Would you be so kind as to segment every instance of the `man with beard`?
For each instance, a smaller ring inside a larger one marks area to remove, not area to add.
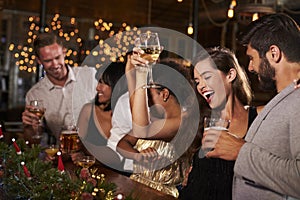
[[[272,14],[264,16],[250,24],[248,31],[244,34],[241,42],[248,47],[246,52],[250,59],[248,70],[257,74],[262,85],[266,89],[276,89],[278,93],[264,108],[259,114],[249,129],[245,139],[232,138],[231,142],[222,141],[220,137],[215,146],[215,150],[208,153],[207,157],[228,158],[237,158],[234,169],[235,173],[233,183],[233,199],[249,200],[256,199],[270,199],[275,200],[277,199],[300,198],[300,108],[300,91],[299,87],[300,73],[300,34],[298,24],[285,14]]]
[[[27,139],[31,142],[40,142],[32,139],[32,136],[38,127],[39,119],[35,114],[29,112],[30,107],[28,103],[32,100],[42,100],[45,110],[43,127],[47,130],[49,135],[53,136],[58,141],[62,125],[75,125],[80,111],[83,105],[92,99],[93,99],[96,93],[95,88],[97,84],[97,81],[95,77],[96,71],[95,67],[71,67],[65,64],[66,49],[64,48],[63,43],[57,35],[50,33],[41,33],[34,42],[34,47],[38,64],[42,65],[46,76],[33,86],[26,94],[26,106],[25,110],[22,114],[22,120],[24,127],[25,139]]]

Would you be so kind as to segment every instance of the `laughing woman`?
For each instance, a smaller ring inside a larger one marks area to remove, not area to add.
[[[101,73],[96,74],[98,79],[98,84],[96,88],[97,93],[93,102],[85,104],[82,109],[78,121],[79,135],[82,142],[85,147],[85,154],[92,154],[99,161],[114,168],[119,168],[119,165],[121,165],[118,155],[114,151],[107,147],[107,140],[110,136],[110,130],[112,126],[112,94],[114,94],[114,97],[119,96],[128,89],[124,85],[120,84],[122,76],[125,74],[125,63],[117,62],[113,62]],[[125,75],[124,78],[125,81]]]
[[[249,127],[257,114],[256,108],[248,106],[250,103],[252,95],[246,74],[239,64],[234,54],[229,50],[225,48],[211,48],[206,51],[200,52],[196,57],[193,63],[192,75],[196,85],[197,92],[206,100],[210,107],[212,115],[218,115],[230,120],[229,132],[234,133],[236,137],[226,132],[222,133],[220,137],[224,137],[228,140],[244,138]],[[181,199],[186,200],[200,199],[205,200],[232,200],[232,189],[233,169],[235,161],[230,159],[226,160],[217,158],[209,158],[209,153],[203,158],[196,153],[194,157],[192,169],[189,175],[187,185],[183,190],[181,194]],[[202,145],[208,140],[205,136],[206,132],[203,134]]]

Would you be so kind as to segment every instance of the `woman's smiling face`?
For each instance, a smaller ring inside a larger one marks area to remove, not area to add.
[[[101,103],[105,103],[110,102],[112,93],[111,88],[108,84],[104,83],[104,82],[101,78],[98,82],[96,89],[98,98],[98,102]]]
[[[210,59],[206,59],[198,62],[195,67],[194,70],[194,80],[196,84],[197,88],[197,90],[206,100],[209,104],[212,109],[218,108],[219,107],[225,103],[226,99],[226,94],[224,85],[225,81],[225,74],[220,71],[221,70],[216,69]]]

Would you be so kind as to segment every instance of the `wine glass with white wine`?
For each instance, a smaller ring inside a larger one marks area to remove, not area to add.
[[[43,103],[43,101],[41,100],[32,100],[31,102],[30,100],[30,105],[29,112],[33,113],[34,114],[39,118],[38,120],[38,124],[37,129],[35,133],[36,134],[31,137],[34,139],[40,139],[42,136],[40,128],[42,124],[42,119],[44,115],[45,109]]]
[[[95,158],[94,156],[90,156],[84,155],[85,156],[81,156],[77,161],[77,164],[83,168],[87,168],[87,169],[95,164]]]
[[[156,88],[156,87],[153,80],[152,70],[153,66],[157,61],[162,50],[162,47],[161,47],[158,35],[158,33],[147,31],[149,32],[143,33],[142,33],[136,38],[135,42],[135,46],[143,50],[145,52],[144,53],[140,55],[140,56],[148,61],[147,68],[148,69],[149,81],[146,87],[144,88]]]
[[[50,157],[54,157],[57,153],[59,150],[59,145],[55,144],[51,144],[47,146],[46,146],[45,150],[44,150],[46,154]]]

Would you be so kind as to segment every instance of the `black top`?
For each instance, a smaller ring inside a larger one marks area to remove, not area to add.
[[[227,161],[222,159],[216,158],[199,158],[198,153],[195,153],[193,160],[193,166],[192,170],[189,175],[187,186],[182,189],[180,193],[180,199],[183,200],[232,200],[232,189],[233,173],[234,165],[235,161]],[[257,115],[256,107],[250,107],[249,110],[248,125],[248,129]]]

